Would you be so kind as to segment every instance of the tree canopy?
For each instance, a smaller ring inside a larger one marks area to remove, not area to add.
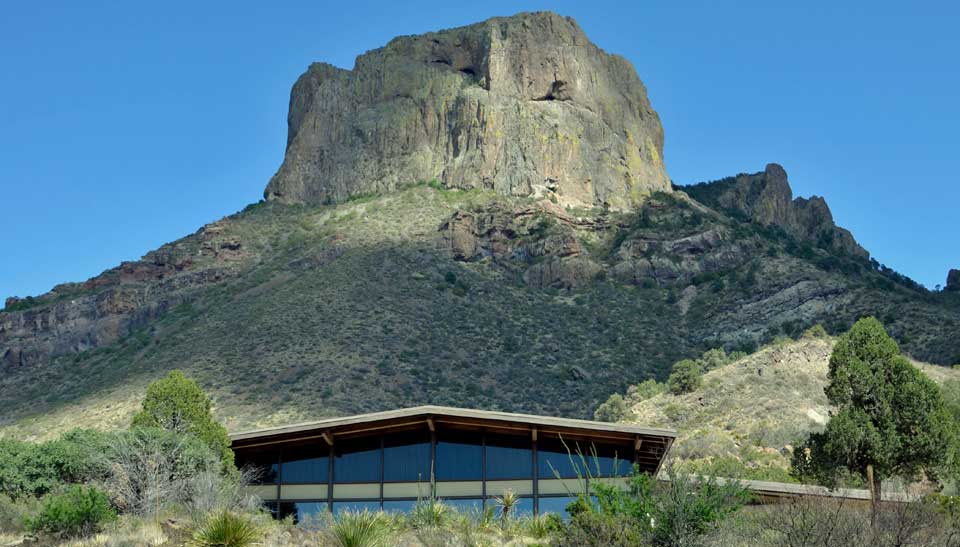
[[[226,428],[214,419],[211,411],[212,405],[210,399],[197,383],[178,370],[173,370],[164,378],[153,382],[149,385],[141,411],[134,416],[131,427],[156,427],[180,433],[192,434],[205,443],[220,457],[227,469],[233,468],[234,458]]]
[[[823,432],[811,434],[807,442],[794,452],[794,471],[798,476],[815,478],[828,485],[833,485],[843,470],[873,481],[872,489],[879,496],[881,480],[896,476],[911,480],[923,471],[933,477],[947,464],[954,442],[954,428],[937,385],[901,355],[897,344],[876,318],[868,317],[860,320],[838,340],[829,362],[828,383],[825,392],[831,404],[837,408]]]

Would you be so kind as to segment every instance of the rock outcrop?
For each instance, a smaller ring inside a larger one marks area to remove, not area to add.
[[[206,226],[193,235],[150,252],[140,260],[124,262],[84,282],[59,284],[49,292],[36,298],[8,298],[0,316],[0,369],[28,367],[46,363],[58,356],[102,347],[147,326],[151,322],[180,304],[191,300],[197,291],[236,275],[236,266],[250,256],[236,237],[224,233],[223,220]]]
[[[767,165],[763,172],[752,174],[741,174],[734,177],[708,183],[703,183],[682,188],[694,198],[708,205],[744,216],[763,226],[777,226],[794,237],[853,256],[866,258],[870,255],[855,240],[849,231],[836,225],[826,201],[820,196],[794,198],[785,170],[780,165],[772,163]]]
[[[948,273],[947,279],[946,281],[945,290],[960,291],[960,269],[951,269]]]
[[[359,56],[352,71],[320,63],[311,65],[292,88],[288,120],[288,139],[285,160],[264,191],[265,199],[287,202],[323,203],[340,201],[355,195],[385,192],[410,183],[436,180],[451,188],[486,188],[508,196],[550,197],[560,204],[629,208],[651,191],[671,191],[663,160],[663,130],[633,67],[626,59],[606,53],[590,42],[573,19],[546,12],[491,19],[471,26],[394,39],[386,46]]]

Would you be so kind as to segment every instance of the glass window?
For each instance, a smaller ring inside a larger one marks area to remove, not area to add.
[[[486,480],[513,479],[523,479],[532,477],[532,443],[530,439],[523,437],[503,437],[487,436],[486,441]]]
[[[588,458],[589,448],[574,442],[566,442],[566,446],[558,439],[541,439],[538,443],[538,478],[543,479],[555,479],[558,474],[560,478],[573,478],[586,475],[583,471],[584,460]]]
[[[561,497],[540,497],[539,502],[539,512],[541,515],[549,513],[553,513],[558,515],[565,520],[569,520],[569,515],[566,510],[566,508],[569,504],[574,502],[578,498],[571,496],[563,496]]]
[[[385,500],[383,503],[383,510],[387,512],[410,513],[417,504],[417,500]]]
[[[254,453],[246,453],[243,451],[238,451],[236,455],[236,464],[239,469],[248,468],[255,474],[251,480],[252,484],[276,484],[278,477],[278,467],[279,459],[277,453],[264,452]]]
[[[384,442],[384,481],[430,482],[430,457],[431,447],[429,433],[415,433],[386,438]]]
[[[283,483],[327,483],[329,476],[329,448],[325,445],[285,450],[282,455],[281,479]]]
[[[629,447],[624,446],[602,445],[597,446],[592,443],[566,441],[565,445],[558,439],[544,439],[538,442],[538,476],[542,479],[555,479],[558,473],[561,478],[574,478],[580,476],[606,477],[631,475],[632,465]],[[589,472],[584,474],[584,463]]]
[[[437,481],[472,480],[482,480],[483,447],[480,434],[469,436],[444,434],[441,432],[438,437],[436,452],[436,477]]]
[[[302,523],[309,520],[318,520],[323,517],[323,513],[327,511],[327,502],[280,502],[279,507],[279,518],[282,519],[292,515],[294,523]]]
[[[628,476],[632,474],[632,447],[605,445],[607,446],[598,446],[595,453],[588,458],[589,469],[593,477],[611,477]]]
[[[518,498],[516,505],[512,508],[510,513],[512,517],[521,517],[533,515],[534,506],[532,497],[525,497],[521,498]],[[496,512],[498,517],[502,514],[502,509],[496,502],[495,498],[490,498],[487,502],[496,508]]]
[[[365,511],[375,512],[380,510],[380,501],[345,501],[339,502],[335,501],[333,504],[333,514],[338,515],[344,512],[360,512]]]
[[[379,439],[372,439],[360,442],[346,443],[333,446],[336,454],[334,466],[334,482],[380,482],[380,474],[381,452]]]

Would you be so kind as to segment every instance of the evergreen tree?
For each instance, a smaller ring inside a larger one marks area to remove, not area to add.
[[[131,427],[156,427],[180,433],[193,435],[209,446],[215,453],[219,455],[227,470],[233,469],[234,455],[230,447],[230,441],[225,427],[214,419],[211,412],[211,401],[198,384],[178,370],[173,370],[164,378],[150,383],[141,411],[134,416]]]
[[[893,476],[914,479],[923,471],[932,477],[947,464],[953,443],[953,427],[939,388],[901,354],[897,345],[876,318],[869,317],[860,320],[838,340],[830,359],[826,395],[837,410],[822,433],[812,433],[806,443],[795,451],[793,464],[795,475],[815,478],[828,485],[834,485],[841,471],[846,470],[864,478],[869,484],[875,509],[880,500],[882,480]]]

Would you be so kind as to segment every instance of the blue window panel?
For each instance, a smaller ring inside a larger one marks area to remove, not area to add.
[[[552,479],[558,476],[562,478],[573,478],[585,476],[584,469],[584,460],[589,458],[585,455],[581,459],[581,452],[586,452],[582,448],[579,453],[576,444],[568,444],[566,448],[560,442],[543,442],[538,444],[538,478],[543,479]]]
[[[525,439],[505,439],[488,438],[486,446],[486,480],[521,479],[532,478],[532,456],[531,443]]]
[[[465,480],[482,480],[483,447],[478,437],[474,443],[464,441],[468,439],[454,438],[445,439],[441,438],[437,443],[436,454],[436,464],[435,473],[438,481]]]
[[[254,476],[251,482],[254,484],[276,484],[278,479],[278,459],[276,454],[258,454],[246,455],[241,452],[237,459],[236,464],[239,470],[244,468],[252,470]]]
[[[334,464],[334,481],[346,483],[355,482],[380,482],[380,474],[381,452],[378,440],[360,444],[347,445],[336,447],[336,456]]]
[[[479,515],[483,509],[483,498],[470,498],[446,499],[439,500],[445,505],[448,506],[461,513],[473,515],[474,514]]]
[[[333,504],[333,513],[335,516],[346,512],[360,512],[365,511],[376,512],[380,510],[380,501],[345,501],[339,502],[335,501]]]
[[[417,504],[417,500],[385,500],[383,503],[383,509],[385,512],[402,513],[410,513]]]
[[[618,455],[609,457],[599,456],[589,461],[590,469],[593,476],[600,477],[625,477],[631,475],[633,465],[631,461],[623,458]]]
[[[633,472],[629,447],[587,444],[567,441],[565,445],[558,440],[541,440],[538,446],[538,476],[542,479],[556,478],[557,474],[562,478],[572,478],[580,476],[605,477],[628,476]]]
[[[284,451],[282,459],[281,472],[281,479],[283,483],[308,483],[312,484],[323,483],[328,483],[329,477],[329,449],[325,446],[294,450]]]
[[[561,497],[540,497],[539,502],[539,513],[542,515],[549,513],[553,513],[558,515],[565,520],[569,520],[570,517],[565,508],[571,503],[577,500],[577,498],[573,496],[563,496]]]
[[[511,510],[510,515],[515,518],[530,516],[534,514],[534,499],[529,497],[518,498],[516,505]],[[488,499],[488,503],[496,507],[497,517],[501,516],[502,512],[502,508],[497,505],[494,498]]]
[[[406,438],[385,438],[384,459],[384,481],[430,482],[430,457],[431,447],[428,435],[412,439],[407,434]]]
[[[308,521],[316,521],[321,519],[327,510],[327,502],[281,502],[279,505],[279,517],[282,519],[292,515],[294,524],[299,524]]]

